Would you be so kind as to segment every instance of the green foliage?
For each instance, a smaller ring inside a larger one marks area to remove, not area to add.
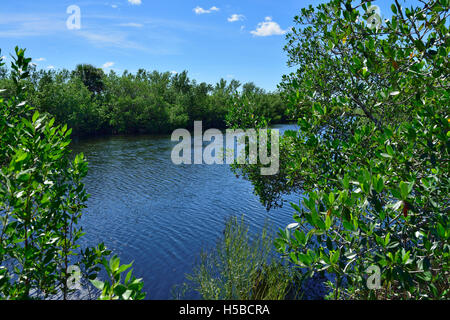
[[[311,274],[325,271],[336,276],[332,283],[333,298],[396,299],[441,299],[450,297],[449,275],[450,234],[449,217],[449,84],[448,80],[450,44],[448,27],[445,22],[448,14],[448,1],[430,1],[422,7],[404,8],[395,0],[392,18],[377,28],[367,28],[369,2],[355,3],[335,0],[329,3],[303,9],[300,15],[295,17],[296,27],[288,34],[286,49],[290,64],[296,71],[284,77],[281,86],[291,116],[298,120],[299,132],[288,132],[282,139],[280,147],[280,174],[274,177],[262,177],[256,174],[256,165],[240,168],[244,176],[251,180],[266,206],[280,205],[283,194],[300,191],[305,192],[299,202],[292,204],[299,227],[295,232],[280,231],[276,244],[277,249]],[[372,290],[367,287],[367,268],[373,265],[381,268],[381,289]]]
[[[235,96],[243,103],[251,103],[254,109],[275,123],[285,121],[285,108],[279,93],[268,93],[251,83],[243,84],[241,93],[237,92],[241,84],[235,80],[228,82],[222,79],[214,86],[203,82],[199,83],[189,78],[186,71],[177,74],[152,72],[141,69],[134,75],[126,71],[119,75],[112,71],[108,74],[90,65],[78,65],[74,71],[34,70],[29,68],[21,81],[29,103],[42,113],[48,113],[55,117],[57,123],[66,123],[73,131],[75,135],[84,136],[99,134],[134,133],[169,133],[178,128],[192,128],[195,120],[202,120],[204,128],[224,128],[227,115],[236,103]],[[15,95],[15,85],[12,77],[16,71],[12,70],[10,76],[4,69],[0,74],[0,86],[6,90],[0,93],[5,99]]]
[[[193,290],[199,293],[203,299],[212,300],[274,300],[285,299],[287,295],[293,291],[293,279],[289,268],[278,261],[273,256],[273,240],[269,235],[267,227],[263,229],[262,233],[252,240],[248,233],[248,228],[242,217],[239,221],[236,217],[231,217],[226,223],[223,237],[218,242],[214,251],[201,253],[199,264],[194,267],[193,273],[187,276],[188,282],[184,284],[183,290]]]
[[[81,64],[76,66],[76,67],[72,74],[74,78],[79,78],[90,92],[97,94],[101,93],[104,88],[103,79],[104,74],[102,69],[98,68],[88,64]]]
[[[30,59],[25,57],[25,50],[16,48],[16,54],[11,65],[16,94],[6,101],[0,98],[0,299],[25,299],[48,298],[61,294],[64,300],[75,290],[70,284],[75,275],[71,270],[71,266],[78,266],[87,279],[95,278],[100,270],[99,264],[109,252],[102,244],[95,248],[82,249],[78,243],[84,233],[78,225],[85,203],[88,198],[82,180],[87,174],[87,163],[82,153],[72,157],[69,147],[71,130],[65,125],[56,125],[54,118],[41,114],[21,99],[25,96],[23,82],[27,81]],[[136,291],[139,287],[133,286],[133,298],[142,298]]]
[[[32,109],[25,103],[17,99],[11,99],[6,102],[0,101],[2,117],[1,128],[1,171],[0,194],[1,229],[0,240],[1,244],[0,259],[2,263],[1,294],[2,298],[28,298],[32,290],[37,290],[45,297],[56,292],[57,288],[67,295],[67,269],[70,263],[69,258],[77,247],[76,242],[82,235],[82,230],[76,227],[87,197],[81,179],[86,175],[87,165],[81,153],[72,162],[69,156],[70,130],[65,126],[55,126],[53,121],[35,111],[30,118]],[[15,49],[17,56],[12,63],[13,76],[17,85],[18,96],[21,96],[21,83],[27,76],[26,72],[30,59],[24,58],[24,50]]]
[[[230,98],[229,109],[225,119],[228,127],[244,129],[251,128],[262,128],[266,127],[271,123],[278,123],[287,121],[285,114],[285,105],[279,93],[265,93],[262,89],[258,88],[252,83],[247,83],[243,85],[243,88],[240,94],[236,93]]]
[[[145,293],[142,291],[143,287],[143,283],[141,279],[136,279],[132,274],[132,269],[128,271],[122,284],[121,281],[122,273],[132,267],[132,263],[125,265],[120,265],[120,259],[115,255],[108,261],[103,257],[102,263],[107,273],[110,280],[103,282],[97,279],[90,280],[97,289],[101,290],[101,294],[98,300],[141,300],[145,298]]]

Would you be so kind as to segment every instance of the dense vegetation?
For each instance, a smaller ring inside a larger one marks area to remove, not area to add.
[[[284,105],[279,92],[269,93],[251,83],[241,84],[236,80],[227,81],[222,79],[214,86],[203,82],[199,83],[189,78],[186,71],[178,74],[151,72],[141,69],[135,75],[125,71],[121,76],[113,71],[105,75],[103,71],[90,65],[78,65],[74,71],[36,70],[30,67],[30,77],[24,84],[28,102],[42,113],[48,113],[55,117],[57,123],[66,123],[76,136],[85,136],[99,134],[134,133],[170,133],[177,128],[192,128],[194,120],[203,120],[203,128],[224,128],[227,111],[236,99],[245,99],[258,106],[256,112],[270,119],[274,123],[286,121]],[[5,91],[0,93],[5,99],[13,94],[14,84],[11,72],[4,68],[0,72],[0,85]]]
[[[16,53],[11,64],[12,92],[7,101],[0,98],[0,299],[32,299],[57,297],[67,299],[77,289],[84,288],[87,297],[105,299],[140,299],[146,296],[142,291],[143,282],[131,276],[131,270],[123,280],[120,275],[132,265],[120,265],[119,257],[113,256],[108,262],[106,258],[110,253],[103,244],[93,247],[81,248],[78,241],[84,234],[78,223],[88,197],[82,181],[87,172],[87,163],[82,154],[72,157],[69,147],[71,131],[66,125],[56,124],[55,119],[41,114],[35,110],[24,100],[28,92],[23,89],[29,75],[30,58],[26,58],[24,50],[16,48]],[[105,276],[110,279],[104,282],[98,279]],[[99,275],[103,265],[106,275]],[[102,291],[95,290],[93,285]]]
[[[13,299],[46,298],[59,294],[66,299],[72,290],[73,276],[81,277],[83,286],[93,284],[98,290],[94,296],[103,299],[142,299],[142,281],[127,274],[124,280],[120,275],[132,265],[120,265],[119,257],[105,258],[111,253],[101,244],[93,248],[81,248],[78,243],[84,232],[77,226],[87,197],[82,180],[88,168],[82,154],[72,159],[69,148],[71,129],[61,123],[66,123],[80,134],[152,132],[168,132],[175,127],[190,127],[194,120],[204,120],[205,126],[266,127],[270,120],[282,122],[285,104],[290,116],[298,121],[299,131],[288,131],[280,140],[280,172],[273,176],[260,176],[260,165],[233,165],[234,170],[253,183],[255,191],[267,207],[282,205],[284,194],[300,191],[303,195],[293,204],[295,222],[279,232],[274,247],[306,278],[325,271],[332,279],[329,283],[332,299],[446,299],[450,298],[449,141],[450,113],[448,0],[420,1],[420,7],[405,8],[394,0],[391,18],[372,28],[374,14],[368,1],[333,0],[327,4],[306,8],[295,19],[296,25],[287,36],[286,50],[290,64],[296,71],[283,77],[279,93],[266,93],[248,83],[238,92],[239,83],[222,81],[214,87],[188,80],[186,72],[176,75],[141,70],[136,74],[105,74],[100,70],[87,65],[78,66],[73,72],[35,71],[29,68],[30,61],[19,48],[9,70],[1,69],[0,87],[4,88],[0,105],[0,298]],[[246,226],[232,219],[227,225],[224,237],[213,254],[205,254],[189,279],[194,289],[206,298],[284,298],[289,288],[289,277],[285,265],[267,264],[268,242],[264,232],[259,242],[249,242]],[[369,286],[367,270],[380,270],[380,287]],[[101,266],[109,280],[99,281]],[[77,266],[80,274],[74,275],[72,266]]]
[[[326,272],[335,278],[329,284],[333,290],[332,299],[441,299],[450,297],[449,146],[450,101],[449,66],[450,41],[448,25],[449,0],[421,1],[421,7],[404,8],[397,0],[391,5],[392,17],[373,28],[374,11],[367,1],[350,1],[334,0],[329,3],[303,9],[300,15],[295,17],[296,25],[287,36],[286,50],[290,65],[298,70],[284,77],[281,86],[290,114],[298,120],[299,130],[286,133],[282,139],[280,149],[280,173],[275,176],[260,176],[258,165],[234,166],[236,170],[252,181],[255,191],[267,207],[281,205],[285,194],[298,191],[303,193],[298,202],[293,204],[295,224],[280,232],[275,246],[307,275]],[[368,285],[368,271],[379,269],[380,287],[376,280]],[[230,123],[245,123],[238,111],[236,119],[230,118]]]

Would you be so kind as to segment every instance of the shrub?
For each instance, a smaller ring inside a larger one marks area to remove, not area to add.
[[[25,57],[25,51],[16,47],[16,56],[12,63],[12,74],[16,93],[6,101],[0,98],[0,299],[34,299],[56,297],[68,298],[75,290],[75,286],[82,276],[84,281],[97,279],[101,260],[114,284],[114,294],[123,298],[143,298],[143,294],[139,292],[143,286],[135,286],[136,279],[132,279],[133,286],[130,294],[128,291],[120,292],[123,286],[117,284],[121,273],[130,266],[120,266],[118,258],[112,257],[110,261],[111,268],[106,268],[105,258],[110,252],[101,244],[94,248],[81,249],[78,241],[84,235],[78,224],[88,196],[82,182],[87,172],[87,163],[82,153],[72,157],[69,147],[71,130],[65,125],[55,125],[55,120],[34,110],[25,101],[26,94],[23,90],[23,84],[29,75],[29,64],[31,59]],[[131,272],[126,280],[125,286],[131,287],[128,282]],[[114,298],[113,294],[108,294],[107,298]]]
[[[450,46],[447,19],[449,4],[447,0],[425,2],[419,7],[403,8],[397,0],[391,5],[392,17],[373,28],[369,26],[374,20],[374,9],[368,1],[334,1],[305,9],[295,19],[296,25],[287,36],[286,50],[289,57],[289,65],[298,69],[284,77],[281,86],[291,116],[298,121],[299,131],[286,132],[280,144],[280,173],[275,176],[263,177],[256,174],[256,166],[241,167],[242,174],[251,180],[262,200],[268,207],[280,204],[283,194],[299,191],[303,193],[298,202],[292,204],[298,226],[290,232],[280,231],[275,247],[294,263],[309,270],[310,275],[319,272],[334,274],[335,280],[330,282],[334,299],[438,299],[449,298],[450,252],[449,195],[449,60]],[[373,290],[368,287],[367,271],[371,267],[380,269],[380,289]]]
[[[209,252],[203,251],[200,256],[200,261],[194,268],[192,274],[187,275],[188,282],[184,284],[184,290],[192,290],[200,294],[203,299],[212,300],[263,300],[267,299],[274,300],[285,299],[288,294],[292,294],[293,288],[293,276],[288,266],[281,263],[281,260],[276,259],[273,254],[273,242],[266,225],[261,234],[252,239],[248,233],[248,227],[242,218],[231,217],[227,220],[223,236],[217,243],[215,250]]]

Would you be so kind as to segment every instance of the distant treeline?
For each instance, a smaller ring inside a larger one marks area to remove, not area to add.
[[[60,123],[66,123],[72,128],[75,135],[82,136],[125,133],[169,133],[176,128],[192,128],[194,120],[203,120],[203,128],[224,128],[226,124],[226,116],[230,109],[236,106],[236,101],[250,101],[255,112],[275,123],[286,122],[284,105],[279,92],[267,92],[251,83],[242,84],[236,80],[227,81],[222,79],[216,84],[199,83],[189,78],[186,71],[176,74],[168,72],[163,73],[155,71],[151,72],[141,69],[135,75],[127,71],[120,75],[112,71],[106,75],[103,70],[90,65],[85,64],[77,66],[75,70],[34,70],[25,84],[27,101],[41,112],[50,113]],[[0,69],[0,89],[5,89],[0,95],[6,98],[14,94],[15,86],[7,69]]]

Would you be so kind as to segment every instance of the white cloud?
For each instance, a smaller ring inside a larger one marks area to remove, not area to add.
[[[246,17],[244,15],[240,14],[233,14],[227,19],[229,23],[230,22],[241,21]]]
[[[220,9],[215,6],[214,6],[207,10],[202,8],[203,7],[198,6],[192,10],[198,15],[203,14],[208,14],[213,12],[214,11],[219,11]]]
[[[50,69],[51,70],[56,68],[52,65],[50,65],[46,67],[48,68],[46,69]]]
[[[133,5],[139,5],[143,2],[140,0],[128,0],[129,3]]]
[[[169,72],[173,75],[175,75],[179,73],[176,71],[173,71]]]
[[[118,8],[118,5],[114,4],[110,6],[115,9]]]
[[[140,44],[132,41],[128,40],[125,34],[121,33],[95,33],[82,31],[77,33],[80,36],[86,39],[95,45],[99,47],[108,46],[114,47],[136,49],[141,50],[145,50],[146,48]]]
[[[107,62],[103,64],[102,68],[107,69],[105,68],[109,68],[113,66],[114,66],[115,63],[113,62]]]
[[[53,34],[62,31],[60,30],[66,31],[66,21],[63,19],[58,20],[46,15],[16,14],[12,14],[0,13],[0,38],[16,38],[46,35]]]
[[[41,58],[36,59],[35,61],[39,61],[37,62],[41,61],[45,61],[46,59],[41,57]]]
[[[139,28],[143,27],[143,24],[137,23],[121,23],[123,24],[119,24],[119,26],[130,27],[134,27]]]
[[[282,30],[279,24],[273,21],[271,17],[266,17],[264,22],[258,23],[256,30],[250,31],[250,33],[256,36],[262,36],[262,37],[274,35],[281,35],[285,34],[288,30]]]
[[[200,14],[209,13],[210,11],[204,9],[198,6],[192,10],[197,14]]]

